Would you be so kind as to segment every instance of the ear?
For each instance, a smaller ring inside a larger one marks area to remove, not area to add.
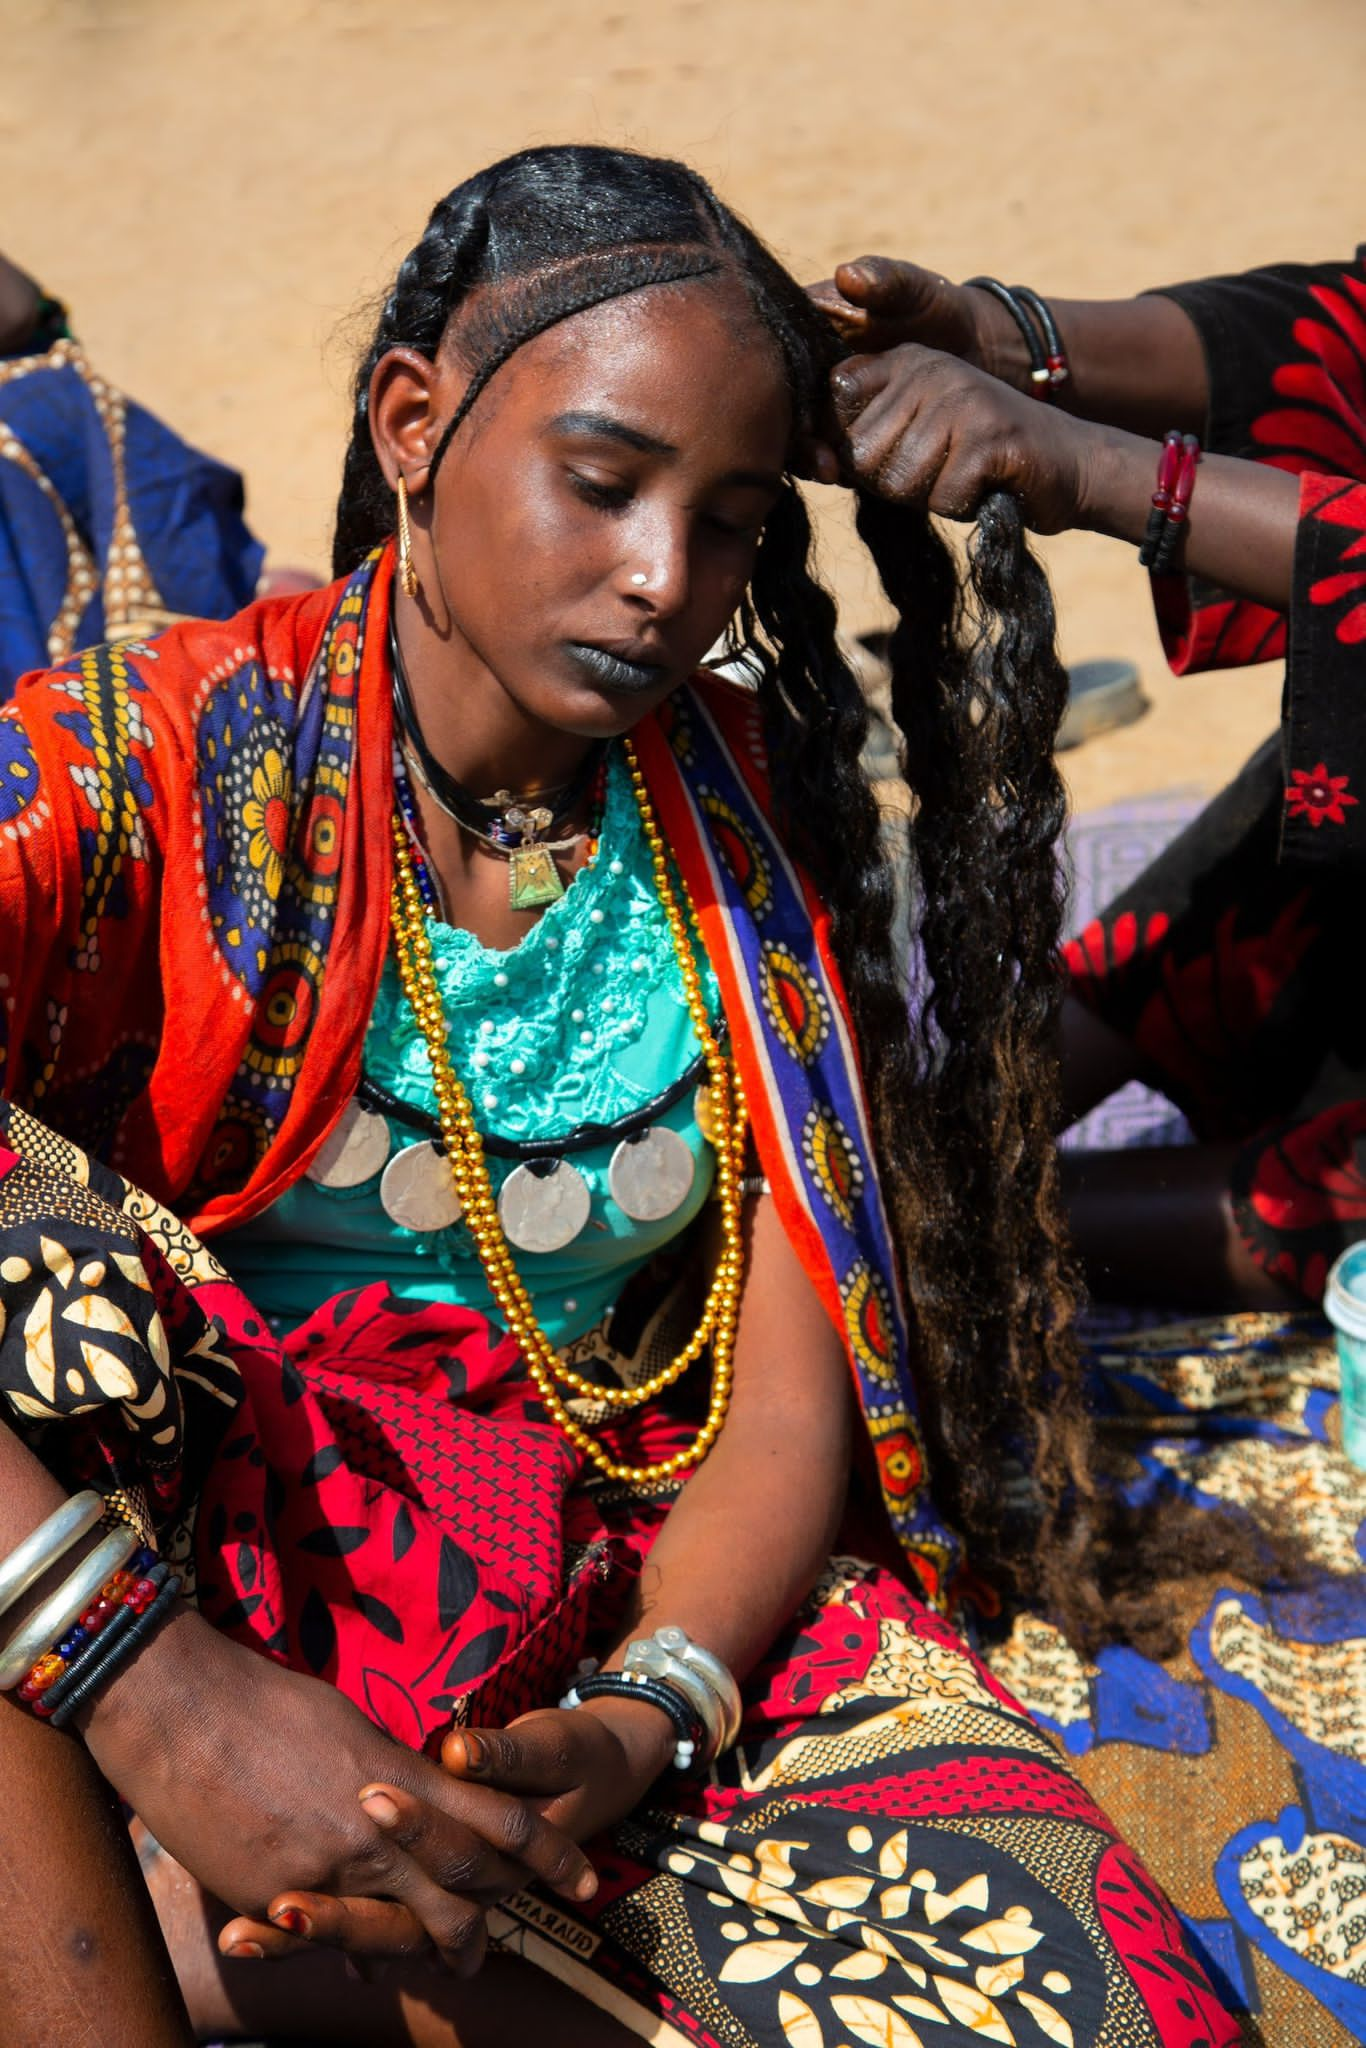
[[[381,469],[391,490],[396,488],[401,473],[414,495],[425,489],[429,458],[440,437],[443,399],[450,376],[415,348],[397,347],[385,352],[375,367],[369,384],[368,413],[371,435]]]

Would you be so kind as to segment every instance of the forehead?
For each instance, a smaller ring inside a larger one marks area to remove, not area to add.
[[[791,400],[778,350],[755,317],[740,286],[727,281],[649,287],[571,316],[519,348],[488,389],[490,397],[502,383],[501,402],[529,428],[572,410],[614,417],[680,450],[725,448],[732,462],[740,449],[756,463],[780,469],[791,429]]]

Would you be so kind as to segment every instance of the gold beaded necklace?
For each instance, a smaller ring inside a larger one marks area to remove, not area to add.
[[[566,1436],[609,1478],[639,1486],[670,1477],[703,1459],[719,1435],[729,1404],[743,1264],[741,1185],[747,1114],[739,1077],[714,1040],[685,917],[668,870],[665,847],[634,749],[628,739],[623,744],[658,895],[670,929],[690,1017],[706,1058],[712,1142],[716,1153],[722,1246],[699,1326],[677,1357],[648,1380],[630,1388],[603,1388],[567,1365],[540,1326],[504,1236],[472,1106],[450,1060],[444,1009],[434,968],[427,918],[401,817],[392,819],[394,858],[391,922],[400,980],[427,1046],[444,1148],[464,1216],[500,1314],[520,1346],[545,1407]],[[654,1465],[619,1464],[570,1412],[558,1386],[618,1412],[640,1406],[679,1379],[711,1341],[713,1382],[706,1420],[688,1448]],[[688,919],[695,915],[680,878]]]

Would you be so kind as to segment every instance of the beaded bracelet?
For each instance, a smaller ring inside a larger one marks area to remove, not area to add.
[[[1050,387],[1055,388],[1070,379],[1070,369],[1056,319],[1047,301],[1031,288],[1018,285],[1010,288],[1016,298],[1032,313],[1043,333],[1045,350],[1045,363]]]
[[[87,1604],[58,1640],[39,1656],[17,1688],[17,1697],[30,1704],[62,1679],[74,1661],[109,1626],[126,1604],[138,1603],[139,1611],[155,1597],[155,1590],[146,1576],[156,1563],[155,1554],[145,1546],[98,1588]]]
[[[648,1702],[664,1712],[673,1724],[678,1738],[673,1757],[674,1767],[681,1771],[690,1768],[696,1758],[699,1740],[704,1732],[702,1722],[679,1690],[665,1682],[642,1676],[631,1676],[624,1672],[598,1672],[578,1679],[560,1701],[561,1708],[574,1709],[597,1697],[619,1697]]]
[[[1139,557],[1140,564],[1156,575],[1171,573],[1184,533],[1201,453],[1198,437],[1172,428],[1164,437],[1159,459],[1156,482]]]
[[[80,1628],[81,1641],[73,1644],[70,1636],[57,1649],[63,1667],[51,1678],[42,1675],[37,1665],[19,1692],[19,1697],[27,1700],[39,1718],[49,1718],[79,1679],[88,1673],[155,1600],[169,1574],[168,1564],[152,1562],[146,1573],[130,1580],[112,1613],[92,1629]]]
[[[99,1687],[114,1675],[115,1671],[127,1661],[165,1619],[180,1592],[182,1581],[173,1574],[164,1582],[151,1605],[134,1619],[133,1623],[111,1647],[100,1646],[102,1653],[93,1668],[79,1680],[50,1715],[49,1726],[63,1728]]]
[[[36,1658],[65,1635],[100,1596],[102,1588],[139,1548],[138,1533],[126,1525],[108,1532],[56,1589],[31,1614],[0,1650],[0,1691],[12,1690],[22,1681]]]
[[[1185,533],[1201,452],[1197,437],[1188,433],[1182,440],[1181,461],[1166,518],[1166,526],[1157,547],[1153,565],[1153,574],[1160,575],[1171,573],[1176,564]]]
[[[986,291],[1011,314],[1024,340],[1030,361],[1030,379],[1036,397],[1048,396],[1051,379],[1044,349],[1034,323],[1014,292],[997,279],[982,275],[966,280],[967,287]]]

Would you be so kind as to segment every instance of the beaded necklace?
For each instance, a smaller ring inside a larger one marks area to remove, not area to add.
[[[443,1143],[457,1196],[495,1301],[511,1334],[517,1339],[542,1400],[562,1432],[610,1479],[638,1486],[654,1483],[702,1461],[719,1434],[729,1405],[743,1263],[741,1174],[748,1114],[738,1073],[722,1054],[709,1020],[687,926],[696,917],[682,881],[676,894],[660,833],[634,748],[623,740],[635,800],[650,855],[656,889],[669,924],[690,1017],[706,1058],[712,1143],[716,1152],[722,1247],[698,1328],[675,1360],[633,1388],[602,1387],[567,1365],[539,1324],[504,1235],[470,1100],[450,1061],[443,1003],[436,977],[428,926],[431,910],[423,895],[405,819],[396,808],[392,821],[394,875],[391,896],[391,925],[400,980],[427,1047]],[[651,1466],[620,1464],[571,1414],[559,1386],[619,1413],[640,1406],[677,1381],[711,1341],[712,1383],[707,1417],[687,1449]]]

